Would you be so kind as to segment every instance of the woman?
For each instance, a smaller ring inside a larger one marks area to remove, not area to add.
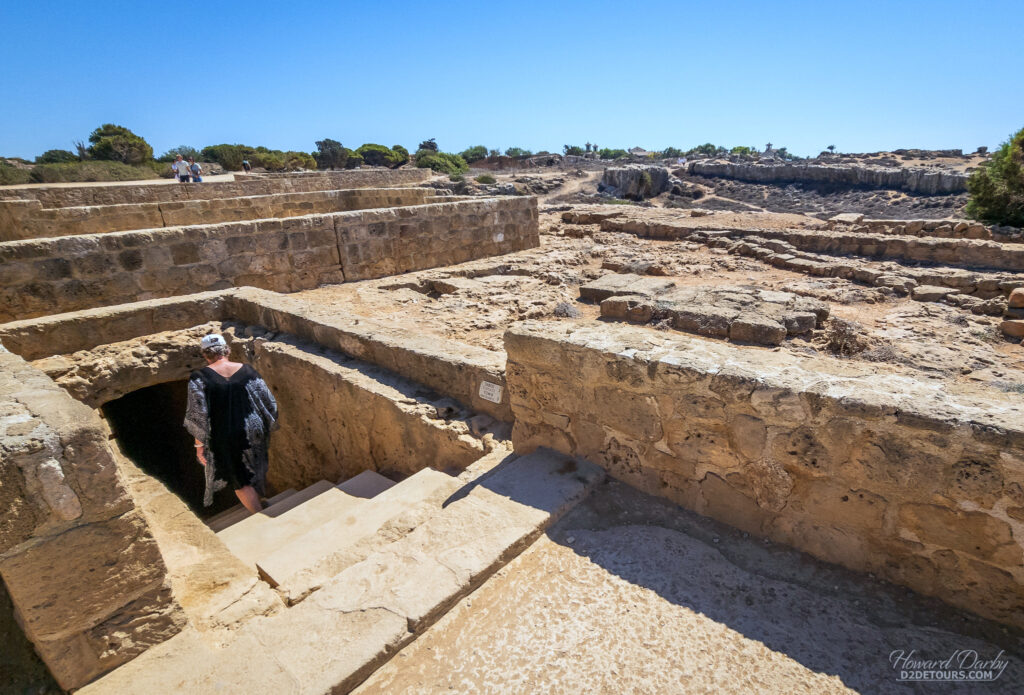
[[[277,404],[266,384],[253,367],[228,360],[229,349],[222,335],[211,334],[202,338],[200,346],[208,366],[193,372],[189,378],[187,407],[184,425],[195,440],[197,458],[205,468],[204,506],[211,506],[215,492],[231,484],[242,504],[254,514],[262,509],[260,496],[265,494],[270,432],[277,428]]]

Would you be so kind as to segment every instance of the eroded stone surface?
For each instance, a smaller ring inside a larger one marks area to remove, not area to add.
[[[601,316],[636,323],[665,322],[675,329],[707,336],[729,338],[736,341],[772,345],[780,344],[787,336],[806,334],[818,327],[828,317],[829,309],[823,302],[789,293],[742,286],[734,287],[695,286],[670,289],[674,282],[626,274],[606,276],[580,288],[581,297],[601,300]]]

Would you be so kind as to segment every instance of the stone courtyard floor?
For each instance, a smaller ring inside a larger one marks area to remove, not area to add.
[[[1024,644],[1021,633],[953,609],[900,588],[817,561],[791,549],[763,542],[611,480],[366,681],[355,693],[592,693],[599,695],[626,693],[1007,693],[1024,691]],[[995,683],[969,684],[901,683],[889,656],[894,650],[915,651],[918,658],[945,659],[958,650],[973,650],[990,660],[1001,652],[1008,665]]]

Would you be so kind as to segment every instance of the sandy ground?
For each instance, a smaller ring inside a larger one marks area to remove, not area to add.
[[[784,547],[751,539],[739,532],[613,481],[608,483],[375,674],[355,692],[361,695],[420,693],[587,693],[604,694],[739,693],[1010,693],[1024,690],[1024,644],[1021,633],[952,609],[898,587],[828,565]],[[942,658],[965,648],[991,659],[1002,651],[1009,665],[994,684],[949,686],[900,682],[889,658],[895,650],[915,650],[923,658]]]

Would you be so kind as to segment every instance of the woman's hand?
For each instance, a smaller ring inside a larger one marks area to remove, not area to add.
[[[196,456],[199,461],[203,466],[207,466],[207,461],[205,455],[204,448],[202,444],[197,442],[195,445],[196,451]]]

